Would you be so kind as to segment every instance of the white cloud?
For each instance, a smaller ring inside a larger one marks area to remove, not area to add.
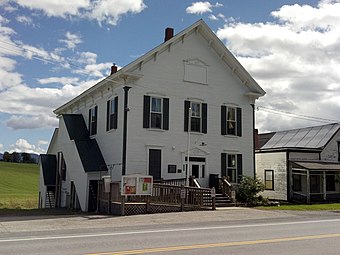
[[[42,0],[29,1],[25,0],[9,0],[9,3],[14,3],[26,8],[33,10],[40,11],[46,15],[51,17],[72,18],[84,18],[92,20],[96,20],[99,24],[105,23],[109,25],[116,25],[122,16],[129,13],[134,14],[142,12],[147,6],[145,5],[143,0],[98,0],[94,1],[86,0],[48,0],[50,1]]]
[[[11,0],[11,2],[15,2],[21,6],[24,7],[28,8],[32,10],[39,10],[46,14],[48,16],[66,17],[69,15],[78,15],[82,9],[85,9],[90,7],[90,0],[49,0],[48,1],[44,0],[26,1],[28,0]]]
[[[17,19],[16,20],[20,23],[26,26],[31,26],[35,27],[34,26],[33,20],[29,17],[25,16],[19,16],[15,18]]]
[[[212,12],[212,8],[216,8],[221,7],[224,5],[219,3],[218,2],[214,5],[209,2],[193,2],[192,5],[186,8],[186,13],[190,14],[194,14],[201,15],[204,13],[210,13]],[[214,17],[212,16],[210,16],[210,19]]]
[[[45,153],[46,151],[45,149],[41,148],[39,144],[37,145],[31,144],[25,139],[21,138],[17,140],[15,144],[10,145],[10,149],[11,148],[9,152],[11,153],[15,151],[16,152],[20,152],[33,153],[38,154]]]
[[[38,79],[38,81],[40,84],[44,84],[59,83],[64,85],[71,84],[77,84],[75,83],[79,82],[79,78],[75,77],[51,77],[47,78],[44,78]]]
[[[0,150],[2,151],[4,147],[3,144],[0,144]]]
[[[38,145],[48,145],[49,143],[49,141],[43,140],[38,140]]]
[[[231,21],[217,31],[217,35],[237,57],[242,64],[266,91],[267,95],[259,100],[258,104],[271,108],[285,111],[335,120],[339,120],[340,104],[339,88],[340,80],[340,57],[338,53],[340,49],[340,15],[340,4],[326,1],[315,7],[304,5],[287,5],[272,13],[277,22],[257,23],[253,24]],[[282,114],[274,114],[260,108],[257,114],[257,127],[262,131],[269,131],[292,128],[299,126],[314,125],[321,124],[317,122],[310,122],[297,118],[292,119]]]
[[[99,0],[101,1],[96,1],[92,3],[91,10],[87,13],[87,17],[94,20],[97,20],[99,24],[106,23],[110,25],[116,25],[122,15],[129,13],[136,14],[141,12],[147,7],[142,0]]]
[[[65,39],[58,40],[61,42],[65,44],[68,49],[73,49],[79,44],[83,42],[81,38],[81,36],[67,32],[65,36],[67,38]]]
[[[193,2],[192,5],[186,8],[186,12],[190,14],[202,14],[208,12],[212,12],[212,5],[208,2]]]
[[[21,116],[12,115],[9,120],[6,121],[6,125],[11,128],[15,130],[22,129],[34,129],[52,127],[56,127],[58,124],[58,120],[54,117],[53,117],[46,115],[30,116],[26,116],[20,115]]]

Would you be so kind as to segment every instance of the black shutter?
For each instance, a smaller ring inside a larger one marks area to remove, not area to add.
[[[116,129],[117,129],[118,123],[118,96],[116,96],[114,101],[115,107],[114,119],[113,124],[113,128]]]
[[[169,130],[169,99],[167,98],[163,98],[163,129],[165,130]]]
[[[243,173],[242,158],[242,154],[237,154],[237,182],[239,183],[242,177]]]
[[[144,96],[143,113],[143,128],[149,128],[150,126],[150,96]]]
[[[92,112],[90,107],[89,111],[88,126],[89,134],[92,135],[91,128],[91,112]]]
[[[207,105],[206,103],[202,103],[202,133],[207,133]]]
[[[107,120],[106,127],[106,131],[110,130],[110,101],[111,100],[107,101],[107,115],[106,122]]]
[[[188,130],[188,121],[189,115],[190,101],[184,101],[184,131],[187,132]]]
[[[221,135],[225,135],[227,134],[226,129],[226,115],[227,107],[223,105],[221,107]]]
[[[227,175],[227,154],[225,153],[221,153],[221,177],[226,177]]]
[[[241,108],[237,108],[237,136],[241,137],[242,135],[242,110]]]

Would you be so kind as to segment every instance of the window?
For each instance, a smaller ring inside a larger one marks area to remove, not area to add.
[[[234,154],[228,154],[227,163],[227,171],[229,179],[230,182],[234,182],[235,183],[237,179],[236,162],[236,155]]]
[[[143,128],[147,128],[158,129],[168,130],[169,128],[169,99],[167,98],[144,96],[143,122]]]
[[[224,135],[242,136],[242,109],[237,107],[233,107],[222,105],[221,108],[221,134]]]
[[[274,190],[274,170],[265,170],[265,189],[268,190]]]
[[[162,127],[162,98],[151,97],[151,110],[150,127],[152,128],[156,128],[161,129]]]
[[[93,135],[95,135],[97,132],[97,117],[98,107],[96,106],[94,107],[89,109],[89,128],[90,136]]]
[[[62,152],[58,152],[58,162],[57,160],[58,168],[58,172],[60,176],[61,180],[66,181],[66,164],[64,159],[63,154]]]
[[[238,183],[243,174],[242,163],[242,154],[233,154],[221,153],[221,176],[224,177],[228,177],[230,182],[234,183]]]
[[[338,160],[340,163],[340,142],[337,142],[338,148]]]
[[[310,192],[313,193],[320,193],[320,176],[318,175],[310,175]]]
[[[335,188],[335,174],[327,174],[326,177],[326,191],[333,191],[337,190]]]
[[[107,126],[106,130],[108,131],[113,129],[117,129],[118,113],[118,97],[116,97],[112,99],[107,101]]]
[[[191,131],[196,132],[200,132],[201,130],[201,104],[192,102],[191,105],[191,119],[190,117],[191,125]]]
[[[293,191],[302,191],[301,180],[301,175],[299,175],[293,174]]]
[[[196,103],[198,102],[185,101],[184,110],[184,131],[187,132],[188,130],[189,118],[190,120],[190,131],[194,132],[207,133],[207,104],[205,103]],[[189,117],[190,111],[190,107],[191,109],[191,114]]]

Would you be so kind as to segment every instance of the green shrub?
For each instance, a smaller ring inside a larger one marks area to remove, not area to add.
[[[257,177],[253,178],[248,176],[242,176],[241,180],[238,187],[237,198],[238,202],[244,203],[248,206],[256,206],[260,201],[261,203],[264,199],[261,197],[257,197],[257,193],[264,191],[265,187],[265,186],[261,180]]]

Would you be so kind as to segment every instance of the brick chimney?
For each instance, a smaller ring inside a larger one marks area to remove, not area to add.
[[[173,28],[169,28],[169,27],[165,29],[165,37],[164,42],[168,41],[170,39],[174,36],[174,30]]]
[[[117,67],[114,63],[112,67],[111,65],[111,75],[117,72]]]

